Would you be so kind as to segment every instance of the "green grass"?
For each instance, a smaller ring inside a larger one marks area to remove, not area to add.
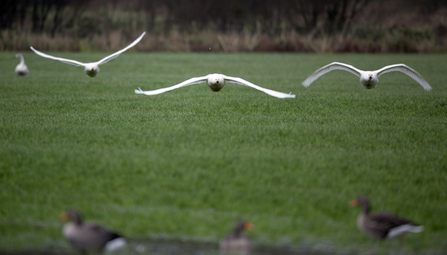
[[[86,218],[116,229],[129,238],[164,237],[173,239],[187,238],[217,241],[229,231],[236,220],[243,218],[254,223],[257,228],[248,234],[259,244],[275,245],[289,243],[295,246],[330,247],[338,251],[366,251],[376,248],[385,253],[395,250],[397,241],[373,242],[358,231],[355,221],[360,209],[349,207],[349,202],[359,194],[367,194],[371,199],[374,210],[386,210],[411,219],[426,226],[421,234],[409,234],[400,249],[405,253],[444,253],[447,249],[447,59],[445,55],[316,55],[294,54],[220,54],[126,53],[102,66],[97,78],[87,77],[81,68],[42,58],[29,52],[24,54],[30,73],[26,78],[14,77],[15,52],[1,52],[0,58],[0,250],[21,250],[29,248],[69,247],[62,237],[58,215],[71,206],[79,208]],[[343,71],[334,71],[322,77],[306,89],[300,83],[316,69],[333,61],[347,62],[363,69],[377,69],[387,64],[404,63],[419,71],[434,88],[427,93],[415,81],[400,73],[384,74],[375,90],[365,90],[354,75]],[[189,78],[215,72],[241,77],[260,86],[297,95],[296,99],[278,99],[244,86],[228,84],[218,93],[213,92],[204,84],[190,86],[155,96],[135,95],[134,88],[149,90],[173,85]],[[53,55],[85,61],[96,61],[108,53],[60,53]]]

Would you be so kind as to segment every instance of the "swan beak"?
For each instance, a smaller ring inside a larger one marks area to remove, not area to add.
[[[64,213],[60,215],[60,219],[65,222],[66,221],[68,221],[69,217],[67,213]]]
[[[358,205],[358,199],[357,198],[353,200],[352,200],[350,204],[351,207],[354,207]]]
[[[244,229],[248,230],[249,231],[253,230],[254,226],[252,223],[245,223],[244,225]]]
[[[219,79],[216,79],[216,83],[219,83]]]
[[[372,78],[372,74],[370,74],[369,77],[370,81]]]
[[[91,70],[94,71],[94,67],[92,67]]]

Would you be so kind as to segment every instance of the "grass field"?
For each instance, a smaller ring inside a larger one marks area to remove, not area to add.
[[[67,207],[78,207],[86,218],[115,229],[131,239],[146,238],[190,239],[216,242],[230,231],[234,222],[242,218],[253,222],[257,228],[248,234],[258,244],[275,246],[283,244],[352,253],[374,250],[379,253],[394,253],[399,241],[374,242],[360,233],[354,222],[361,208],[349,208],[349,202],[361,193],[369,195],[374,210],[384,210],[399,214],[425,226],[423,233],[408,234],[399,251],[405,254],[447,254],[447,55],[348,55],[264,54],[224,54],[126,53],[102,66],[97,78],[89,78],[81,68],[42,58],[30,52],[23,54],[31,73],[26,77],[16,77],[13,70],[18,61],[14,52],[0,52],[0,251],[53,247],[72,250],[61,235],[61,223],[58,217]],[[427,93],[415,81],[401,73],[384,74],[375,90],[365,90],[354,75],[343,71],[334,71],[320,78],[307,89],[300,83],[316,69],[333,61],[350,63],[361,69],[377,69],[387,64],[404,63],[419,71],[434,88]],[[228,84],[218,93],[213,92],[204,84],[190,86],[155,96],[135,95],[134,88],[148,90],[170,86],[190,78],[215,72],[241,77],[263,87],[296,94],[296,99],[278,99],[244,86]],[[109,53],[60,53],[54,55],[86,62],[100,59]]]

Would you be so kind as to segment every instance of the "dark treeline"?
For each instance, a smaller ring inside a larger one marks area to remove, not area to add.
[[[316,0],[303,1],[283,0],[266,0],[262,1],[252,0],[241,1],[237,0],[142,0],[114,0],[108,1],[78,0],[3,0],[2,9],[0,13],[0,29],[6,29],[19,28],[23,30],[28,22],[32,32],[47,32],[53,34],[72,28],[75,22],[82,22],[84,12],[99,10],[103,8],[134,12],[137,15],[143,11],[146,15],[147,19],[144,25],[150,31],[155,29],[157,19],[161,17],[163,24],[163,32],[167,33],[174,27],[184,31],[194,27],[200,30],[211,26],[221,32],[234,31],[241,31],[245,29],[256,31],[258,22],[264,31],[275,35],[280,33],[284,25],[291,27],[301,32],[308,32],[315,28],[318,22],[323,22],[328,33],[338,32],[347,28],[355,17],[368,4],[368,0],[334,0],[330,1]],[[98,32],[93,29],[91,33]],[[45,27],[46,23],[52,24]],[[71,9],[68,13],[65,9]]]
[[[147,44],[139,48],[149,50],[172,50],[187,51],[204,50],[208,45],[224,51],[307,51],[331,52],[350,51],[373,52],[402,51],[446,51],[447,21],[443,17],[447,16],[446,0],[408,0],[404,1],[354,0],[247,0],[243,1],[237,0],[2,0],[0,14],[0,48],[10,50],[18,50],[34,40],[45,48],[56,50],[81,50],[91,48],[101,48],[110,49],[121,46],[121,42],[113,44],[112,40],[127,41],[144,31],[154,38]],[[58,39],[65,47],[54,47]],[[166,44],[164,40],[170,40],[170,44]]]

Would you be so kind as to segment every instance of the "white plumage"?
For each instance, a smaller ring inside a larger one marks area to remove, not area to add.
[[[430,91],[431,87],[428,83],[418,72],[404,64],[399,64],[389,65],[382,68],[378,70],[372,71],[363,71],[356,68],[350,65],[338,62],[333,62],[317,70],[302,83],[303,87],[308,87],[313,82],[321,76],[331,71],[336,70],[344,70],[352,73],[360,78],[360,82],[365,88],[370,89],[374,88],[378,82],[378,77],[383,74],[394,71],[398,71],[403,73],[407,75],[419,83],[426,91]]]
[[[104,248],[105,251],[114,251],[123,247],[127,244],[127,240],[121,237],[112,240],[106,243],[105,247]]]
[[[17,53],[15,57],[18,58],[20,58],[21,61],[20,62],[15,68],[15,72],[17,76],[25,76],[30,72],[25,64],[24,58],[22,54],[21,53]]]
[[[265,93],[274,97],[281,98],[295,98],[296,95],[279,92],[261,87],[240,78],[227,76],[222,74],[210,74],[205,76],[192,78],[173,86],[150,91],[144,91],[139,88],[139,90],[135,90],[135,94],[155,95],[186,86],[206,82],[210,89],[216,92],[221,90],[225,84],[225,82],[228,82],[246,86],[259,90]]]
[[[408,232],[416,233],[420,233],[424,228],[423,226],[417,225],[411,223],[407,223],[409,224],[402,225],[391,229],[387,235],[387,238],[394,238],[399,237],[403,235]]]
[[[91,77],[95,77],[99,72],[99,68],[98,66],[107,62],[117,57],[122,53],[135,45],[142,39],[145,34],[145,32],[143,32],[136,40],[129,45],[123,49],[108,56],[104,58],[99,61],[90,63],[83,63],[73,60],[62,58],[51,56],[34,49],[32,46],[30,48],[37,54],[43,57],[55,60],[57,60],[64,63],[73,65],[78,66],[82,66],[84,67],[84,71],[87,75]]]

